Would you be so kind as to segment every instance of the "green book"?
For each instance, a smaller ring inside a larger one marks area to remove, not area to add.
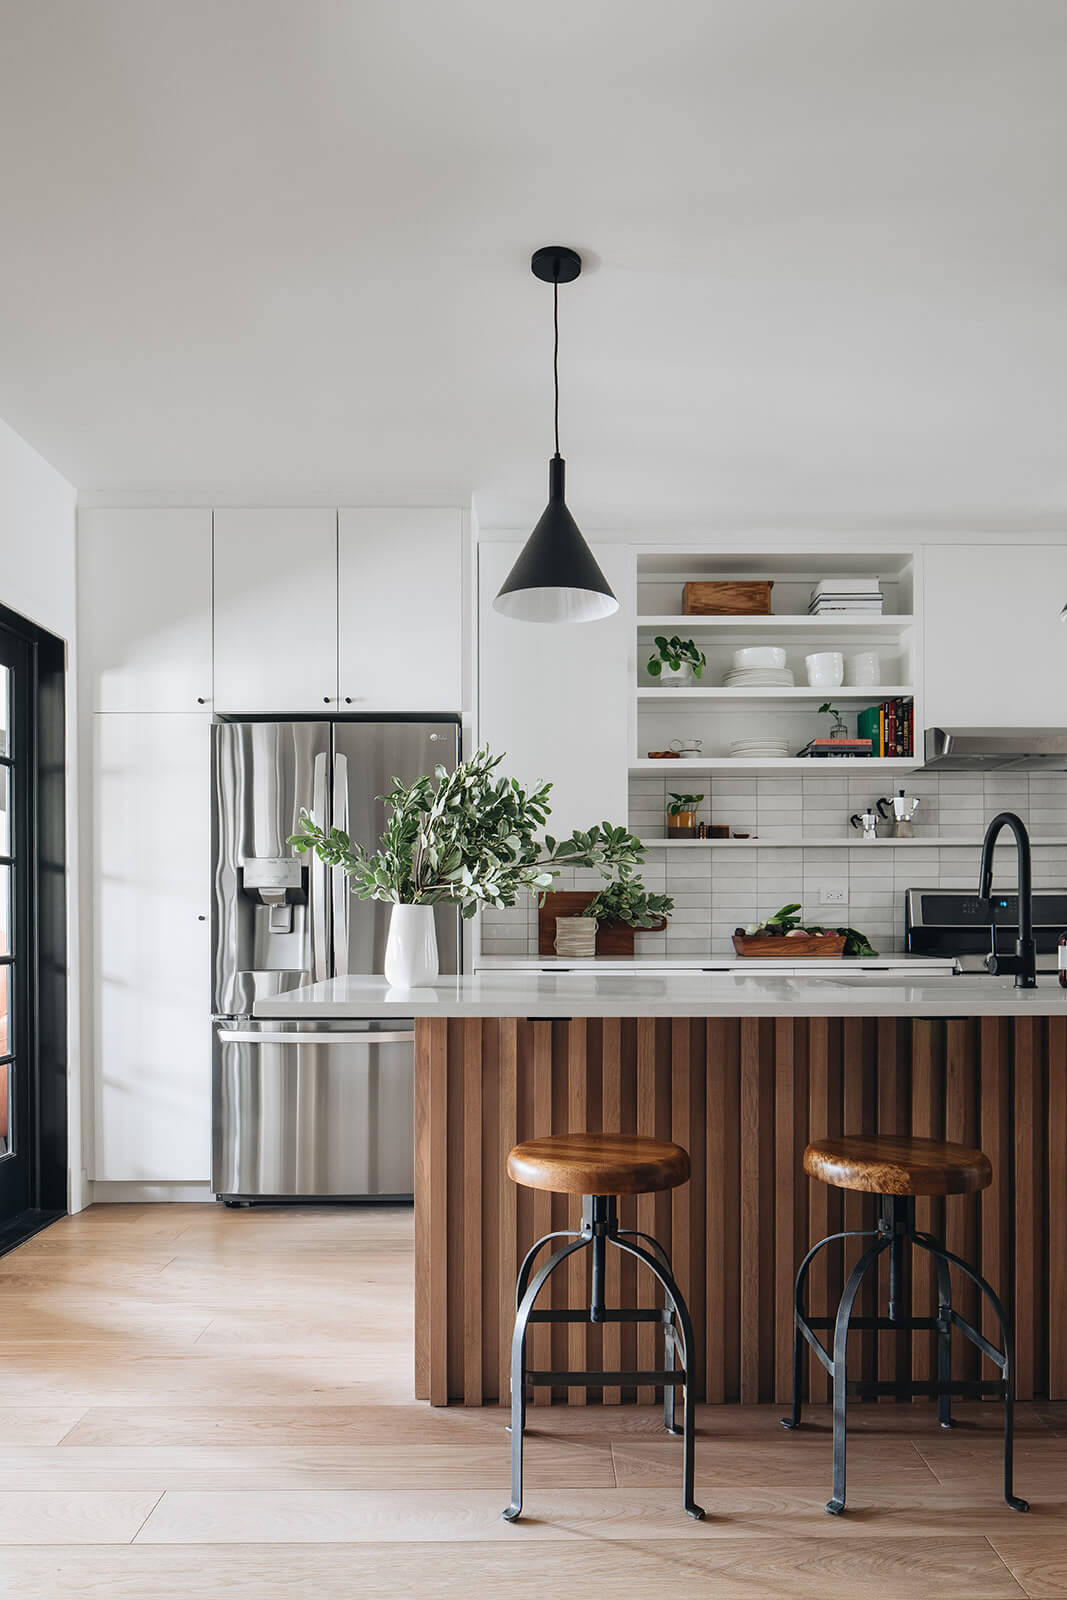
[[[879,706],[872,706],[859,712],[857,719],[857,736],[861,738],[869,738],[872,743],[872,754],[879,755],[880,741],[880,730],[879,726],[880,710]]]

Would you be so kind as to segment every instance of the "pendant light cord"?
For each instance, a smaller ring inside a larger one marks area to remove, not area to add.
[[[559,340],[558,301],[558,262],[557,264],[557,275],[554,282],[554,353],[553,357],[555,453],[558,458],[560,453],[559,444],[559,385],[558,362]]]

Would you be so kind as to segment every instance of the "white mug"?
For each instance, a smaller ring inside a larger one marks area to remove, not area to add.
[[[670,748],[676,751],[681,757],[701,757],[703,740],[697,738],[684,740],[676,739],[670,740]]]
[[[834,688],[842,685],[844,676],[844,658],[841,652],[821,652],[805,656],[805,661],[809,686],[821,688]]]
[[[858,687],[878,686],[880,682],[880,661],[876,651],[865,651],[849,655],[846,662],[846,681],[849,686]]]

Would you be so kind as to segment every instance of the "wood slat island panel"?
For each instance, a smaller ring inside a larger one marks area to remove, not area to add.
[[[984,1272],[1017,1316],[1018,1397],[1067,1398],[1067,1017],[922,1020],[906,1018],[590,1018],[570,1020],[416,1019],[416,1394],[432,1403],[507,1404],[515,1278],[525,1249],[549,1229],[578,1228],[579,1199],[517,1189],[504,1170],[513,1143],[542,1134],[604,1129],[654,1134],[684,1144],[692,1158],[692,1181],[678,1191],[620,1201],[622,1224],[649,1229],[670,1252],[697,1326],[697,1396],[715,1402],[786,1401],[790,1392],[792,1272],[806,1243],[836,1228],[873,1227],[876,1200],[809,1181],[800,1160],[809,1136],[849,1133],[914,1133],[980,1144],[993,1161],[993,1186],[980,1194],[919,1201],[919,1224],[943,1235]],[[546,1349],[531,1364],[558,1367],[649,1365],[648,1328],[573,1326],[535,1330]],[[886,1379],[930,1375],[930,1336],[856,1336],[856,1375]],[[829,1248],[811,1277],[811,1311],[832,1307],[856,1250]],[[655,1303],[652,1287],[610,1252],[609,1297],[617,1304]],[[586,1257],[558,1277],[552,1304],[585,1299]],[[921,1260],[911,1289],[917,1313],[930,1306],[933,1285]],[[537,1402],[585,1403],[585,1391],[537,1392]],[[626,1389],[605,1391],[605,1404],[650,1399]],[[960,1341],[960,1376],[978,1374]],[[826,1398],[824,1374],[812,1376],[813,1398]],[[964,1291],[959,1304],[969,1315],[975,1309]]]

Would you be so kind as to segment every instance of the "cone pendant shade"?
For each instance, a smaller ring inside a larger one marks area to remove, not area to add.
[[[546,246],[534,252],[530,267],[536,279],[553,285],[553,372],[555,452],[549,463],[549,502],[494,601],[494,608],[509,618],[536,622],[565,623],[599,620],[618,610],[618,603],[566,505],[564,488],[565,464],[559,450],[558,297],[560,283],[571,283],[581,274],[581,255],[566,246]]]
[[[618,610],[618,602],[566,505],[564,495],[564,460],[558,455],[551,458],[549,502],[494,601],[494,608],[511,619],[539,622],[582,622],[603,619]]]

